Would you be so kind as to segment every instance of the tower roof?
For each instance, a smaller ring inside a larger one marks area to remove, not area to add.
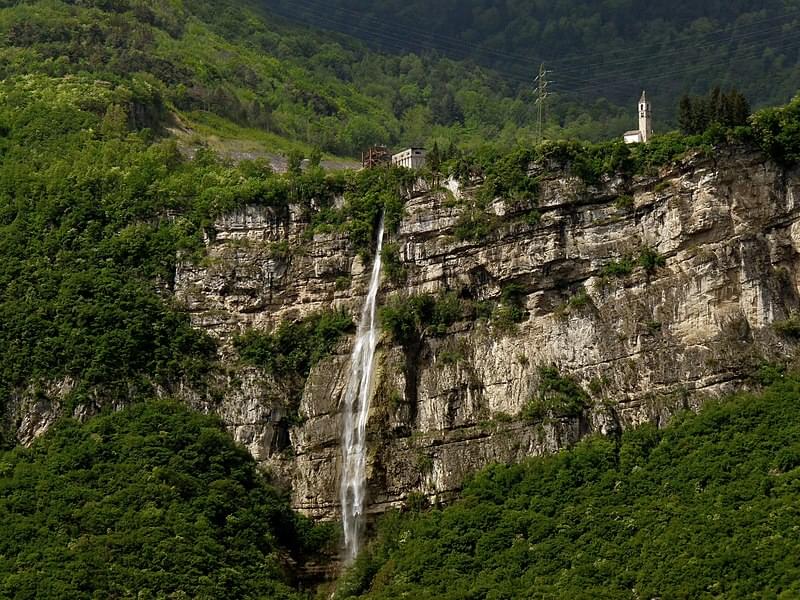
[[[645,103],[646,101],[646,93],[643,89],[642,94],[640,99],[640,103]]]

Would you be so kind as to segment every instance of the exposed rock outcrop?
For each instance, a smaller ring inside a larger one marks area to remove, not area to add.
[[[769,326],[797,310],[800,285],[800,178],[754,154],[732,148],[714,160],[697,155],[654,177],[587,187],[581,180],[564,174],[543,179],[537,204],[542,218],[537,225],[516,217],[529,209],[500,198],[487,209],[498,224],[485,240],[459,242],[452,234],[463,207],[437,192],[418,193],[406,205],[406,216],[394,237],[409,279],[400,286],[385,283],[382,296],[454,290],[477,301],[497,299],[505,285],[516,284],[524,289],[526,318],[512,331],[501,332],[486,319],[456,323],[445,336],[426,338],[411,357],[386,336],[379,350],[379,366],[370,422],[369,490],[373,512],[404,501],[412,492],[446,500],[471,472],[489,463],[513,461],[565,447],[591,432],[609,433],[646,421],[665,423],[676,410],[698,406],[705,398],[739,388],[760,363],[791,358],[794,345]],[[218,223],[206,266],[184,265],[178,273],[179,293],[191,308],[196,323],[224,340],[250,327],[266,328],[324,307],[344,307],[357,315],[368,274],[344,237],[318,234],[311,243],[302,241],[303,223],[290,213],[280,217],[265,209],[250,209]],[[337,466],[339,462],[339,402],[346,379],[349,343],[342,343],[339,352],[314,367],[299,405],[300,423],[288,430],[289,446],[274,452],[275,422],[267,419],[246,420],[276,402],[267,395],[240,400],[248,409],[222,409],[235,434],[267,464],[291,481],[296,507],[319,518],[337,514]],[[594,405],[581,416],[531,422],[518,417],[536,392],[541,365],[554,365],[577,380],[591,396]],[[637,264],[629,274],[603,276],[611,262],[639,255],[645,247],[660,259],[649,270]],[[277,258],[270,249],[288,240],[290,250]],[[618,200],[623,193],[632,196],[633,203]]]
[[[761,363],[792,360],[795,343],[771,327],[800,308],[800,173],[781,168],[758,154],[732,147],[710,158],[697,154],[655,176],[588,186],[565,169],[542,177],[537,202],[541,220],[526,218],[532,207],[500,197],[486,209],[494,225],[487,238],[460,242],[453,232],[465,207],[452,197],[474,193],[449,183],[450,191],[419,192],[409,199],[400,229],[391,235],[408,278],[399,285],[385,280],[379,303],[398,295],[452,291],[473,302],[496,301],[510,284],[523,291],[521,322],[505,329],[488,319],[466,319],[451,326],[445,335],[425,336],[413,351],[398,346],[386,334],[378,350],[378,367],[369,425],[368,481],[372,511],[379,512],[419,492],[432,499],[449,499],[470,472],[493,462],[507,462],[560,449],[593,432],[611,433],[647,421],[663,424],[678,410],[697,407],[707,398],[742,387]],[[309,238],[302,211],[251,207],[220,220],[207,241],[207,257],[199,264],[182,264],[177,271],[177,295],[192,314],[193,322],[222,341],[223,356],[235,365],[232,337],[251,328],[268,330],[281,322],[334,306],[358,315],[370,273],[345,236],[330,233]],[[258,369],[236,367],[217,398],[186,396],[196,407],[219,413],[235,435],[267,467],[280,474],[292,487],[295,507],[321,519],[336,516],[340,428],[339,403],[346,380],[351,340],[343,340],[335,353],[314,367],[299,400]],[[579,383],[591,398],[592,406],[580,415],[525,419],[520,416],[536,394],[542,365],[553,365]],[[652,261],[630,262],[646,251]]]

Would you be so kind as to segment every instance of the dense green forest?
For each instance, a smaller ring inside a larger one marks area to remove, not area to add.
[[[793,36],[797,7],[773,1],[756,8],[696,2],[670,10],[640,2],[616,2],[603,8],[604,21],[596,17],[596,7],[578,1],[550,7],[475,1],[470,11],[447,3],[367,6],[361,2],[340,2],[331,13],[312,0],[296,3],[245,1],[174,3],[134,0],[111,3],[30,0],[0,4],[0,77],[34,73],[52,75],[89,74],[117,84],[137,75],[157,90],[166,109],[179,115],[173,126],[186,126],[200,139],[211,134],[256,141],[272,152],[320,150],[338,156],[357,156],[364,147],[377,143],[400,145],[437,140],[442,145],[476,146],[487,140],[507,147],[534,139],[537,114],[532,81],[540,58],[552,59],[554,85],[546,113],[547,136],[597,140],[615,137],[635,124],[635,102],[642,87],[649,87],[656,111],[658,132],[677,126],[677,101],[682,93],[705,93],[713,84],[738,87],[755,106],[787,102],[800,86],[797,51]],[[330,32],[324,34],[274,14],[354,34],[364,42]],[[382,28],[396,28],[388,37]]]
[[[31,448],[0,453],[0,597],[23,599],[107,598],[256,598],[278,600],[301,599],[290,565],[300,563],[336,540],[335,526],[316,526],[292,512],[283,493],[268,484],[245,449],[236,446],[217,419],[190,412],[179,404],[162,401],[137,405],[121,412],[96,418],[86,425],[64,420]]]
[[[552,72],[551,107],[555,119],[580,118],[568,105],[600,107],[608,98],[614,105],[633,106],[642,88],[647,88],[653,101],[658,126],[675,125],[677,98],[684,93],[705,93],[714,85],[739,87],[755,105],[783,103],[793,96],[800,85],[797,32],[800,21],[800,3],[795,0],[743,0],[724,2],[714,0],[659,2],[644,0],[569,0],[564,2],[492,0],[431,2],[390,0],[378,3],[362,0],[260,0],[265,6],[293,20],[352,35],[388,52],[414,51],[438,54],[494,68],[519,92],[531,87],[542,60]]]
[[[201,135],[216,134],[258,140],[270,151],[319,149],[335,155],[356,156],[370,144],[400,145],[436,139],[468,145],[491,139],[509,145],[530,138],[536,111],[531,98],[517,95],[511,83],[493,71],[442,57],[378,53],[353,40],[300,27],[264,14],[253,3],[232,1],[177,3],[140,0],[76,2],[51,0],[0,3],[0,78],[36,73],[57,77],[85,73],[116,84],[135,78],[145,81],[158,93],[165,107],[178,113],[181,123]],[[570,120],[574,135],[600,136],[625,130],[634,117],[591,107],[582,110],[583,118]],[[608,119],[609,113],[618,118],[612,123],[594,122],[593,117]]]
[[[800,522],[800,379],[778,377],[763,394],[747,394],[706,405],[699,415],[686,413],[664,431],[648,425],[626,432],[619,440],[595,437],[553,457],[533,459],[522,465],[492,467],[474,476],[466,485],[459,501],[445,508],[427,509],[418,498],[405,513],[385,516],[373,544],[343,579],[337,598],[393,599],[411,597],[421,600],[577,598],[796,598],[800,593],[800,556],[797,551]]]
[[[795,598],[800,591],[800,562],[796,550],[800,516],[800,380],[765,368],[766,391],[709,403],[699,414],[685,413],[664,431],[648,425],[627,432],[619,439],[595,437],[553,457],[537,458],[520,465],[492,467],[471,477],[457,502],[447,507],[428,507],[420,497],[412,500],[405,511],[384,516],[371,545],[340,582],[336,598],[505,599],[554,598],[721,597]],[[0,596],[19,598],[139,597],[305,599],[293,568],[336,543],[336,526],[315,526],[290,511],[285,497],[266,482],[247,453],[235,445],[216,418],[199,415],[173,402],[148,402],[80,424],[66,419],[32,446],[0,453]]]

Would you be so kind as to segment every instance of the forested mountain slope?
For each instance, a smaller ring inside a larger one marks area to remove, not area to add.
[[[338,155],[357,156],[364,147],[376,143],[392,145],[425,141],[435,136],[464,143],[499,139],[512,144],[533,121],[534,111],[531,103],[515,97],[508,82],[490,72],[442,58],[379,54],[352,40],[292,25],[266,14],[248,2],[194,2],[181,4],[140,0],[78,2],[30,0],[26,2],[6,2],[0,10],[0,78],[38,72],[56,77],[83,72],[114,83],[133,79],[146,83],[155,90],[162,114],[137,119],[137,126],[154,126],[169,108],[200,133],[222,133],[261,140],[272,150],[309,149],[313,147]]]
[[[624,105],[634,101],[644,86],[651,92],[658,118],[672,120],[678,95],[689,92],[702,94],[715,84],[738,87],[757,105],[786,102],[800,86],[798,29],[800,5],[796,0],[768,0],[651,2],[647,0],[571,0],[556,3],[537,0],[473,0],[448,2],[339,0],[324,2],[317,0],[260,0],[263,4],[290,18],[356,36],[388,51],[435,51],[454,58],[467,58],[496,69],[520,89],[531,88],[541,60],[553,71],[551,90],[559,94],[550,104],[557,114],[564,102],[577,102],[588,107],[605,98]]]
[[[109,401],[131,401],[157,390],[168,393],[204,380],[214,365],[215,343],[192,329],[172,297],[177,253],[190,254],[201,249],[205,227],[226,212],[251,203],[283,208],[292,202],[308,207],[345,185],[314,168],[304,175],[276,176],[266,164],[247,162],[234,166],[202,148],[206,133],[255,138],[271,151],[320,149],[339,154],[356,154],[365,144],[415,140],[430,132],[432,84],[445,81],[459,85],[461,96],[474,99],[475,111],[465,110],[458,121],[431,130],[474,142],[506,136],[506,143],[525,133],[507,121],[512,114],[527,123],[528,106],[502,96],[503,88],[488,75],[453,62],[379,55],[352,43],[277,24],[233,2],[179,4],[136,0],[113,3],[36,1],[3,3],[0,14],[0,272],[0,397],[6,425],[38,434],[52,424],[48,418],[38,419],[34,404],[59,396],[59,412],[87,414]],[[166,133],[177,122],[198,132],[193,161]],[[13,419],[7,411],[10,403],[20,409]]]
[[[420,600],[509,599],[766,598],[795,599],[800,592],[800,559],[797,554],[800,492],[800,383],[783,377],[762,395],[745,395],[707,406],[699,415],[684,415],[663,432],[649,425],[625,434],[620,440],[595,437],[560,455],[515,466],[498,466],[479,473],[469,481],[460,500],[450,507],[425,510],[424,504],[383,521],[376,542],[344,580],[337,598],[392,599],[411,596]]]
[[[194,413],[174,402],[153,402],[95,419],[86,425],[66,420],[31,448],[0,452],[0,597],[28,599],[102,598],[259,598],[277,600],[296,600],[307,597],[298,593],[292,567],[336,537],[332,526],[316,527],[290,510],[282,493],[267,483],[246,451],[236,446],[216,419]]]

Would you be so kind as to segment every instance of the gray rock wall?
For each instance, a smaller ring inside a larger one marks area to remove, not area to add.
[[[800,272],[800,178],[754,154],[731,149],[714,160],[695,156],[653,178],[642,178],[628,185],[613,180],[592,188],[567,175],[544,179],[538,199],[541,222],[533,227],[514,215],[525,208],[500,198],[488,208],[501,225],[485,240],[458,242],[452,232],[462,209],[441,193],[419,193],[409,200],[400,230],[390,236],[399,245],[409,281],[401,285],[383,284],[381,303],[393,295],[458,290],[478,300],[495,299],[510,282],[524,287],[527,317],[513,332],[500,332],[486,321],[456,323],[444,337],[427,337],[411,357],[385,335],[378,353],[379,366],[370,418],[369,484],[371,509],[376,513],[404,502],[411,492],[445,500],[454,494],[468,474],[490,463],[515,461],[564,448],[592,432],[610,433],[647,421],[663,424],[678,410],[697,407],[704,399],[740,388],[761,362],[790,359],[795,348],[769,326],[797,310]],[[277,227],[269,210],[252,209],[219,222],[206,265],[183,265],[178,274],[179,294],[192,309],[195,322],[225,340],[250,327],[267,328],[325,307],[343,307],[358,315],[369,274],[344,237],[324,235],[302,243],[304,224],[285,214],[285,224]],[[257,457],[291,483],[297,509],[321,518],[336,517],[341,393],[346,380],[350,342],[346,340],[335,355],[313,368],[299,405],[300,425],[289,428],[263,414],[280,414],[281,399],[254,388],[219,407],[233,432]],[[556,365],[589,392],[594,406],[582,416],[527,422],[518,415],[536,392],[541,365]],[[656,250],[667,262],[651,273],[638,266],[626,277],[602,277],[605,265],[646,247]],[[269,249],[288,239],[293,250],[275,259]],[[618,206],[617,198],[623,190],[633,196],[633,207]],[[282,425],[284,445],[271,444]],[[472,190],[454,190],[468,197]]]
[[[543,179],[537,201],[542,221],[532,226],[523,217],[530,207],[499,197],[486,211],[498,225],[483,241],[458,241],[453,233],[463,207],[452,196],[469,199],[474,190],[447,183],[452,193],[421,191],[409,199],[400,229],[390,234],[409,277],[401,284],[384,281],[379,303],[398,295],[455,291],[476,301],[498,300],[504,287],[514,283],[524,290],[525,319],[509,332],[484,319],[455,323],[444,336],[426,336],[411,353],[384,336],[376,358],[379,362],[369,423],[369,501],[373,513],[401,504],[414,492],[445,501],[457,492],[465,477],[485,465],[557,451],[594,432],[610,434],[646,421],[664,425],[677,410],[697,407],[706,399],[747,385],[749,375],[763,362],[792,360],[795,346],[770,326],[800,308],[800,176],[741,149],[728,149],[711,158],[694,156],[654,177],[589,186],[565,172]],[[296,508],[316,517],[333,519],[337,514],[340,415],[339,402],[346,379],[352,339],[344,339],[334,354],[314,367],[300,397],[284,383],[239,362],[232,345],[233,336],[252,328],[264,330],[324,308],[343,308],[358,317],[370,273],[344,236],[329,234],[308,238],[302,211],[250,207],[220,220],[207,240],[207,255],[199,264],[185,263],[178,268],[176,292],[197,325],[219,338],[227,371],[214,385],[213,393],[185,390],[185,399],[198,409],[219,413],[235,436],[265,466],[291,485]],[[580,416],[527,421],[519,416],[539,388],[540,367],[554,365],[575,379],[591,397],[592,407]],[[18,437],[27,442],[46,428],[58,414],[58,404],[22,394],[18,403]],[[650,272],[638,266],[625,277],[603,277],[607,264],[647,247],[664,257],[665,265]],[[633,198],[632,207],[616,201],[623,192]],[[54,386],[68,391],[70,381]]]

